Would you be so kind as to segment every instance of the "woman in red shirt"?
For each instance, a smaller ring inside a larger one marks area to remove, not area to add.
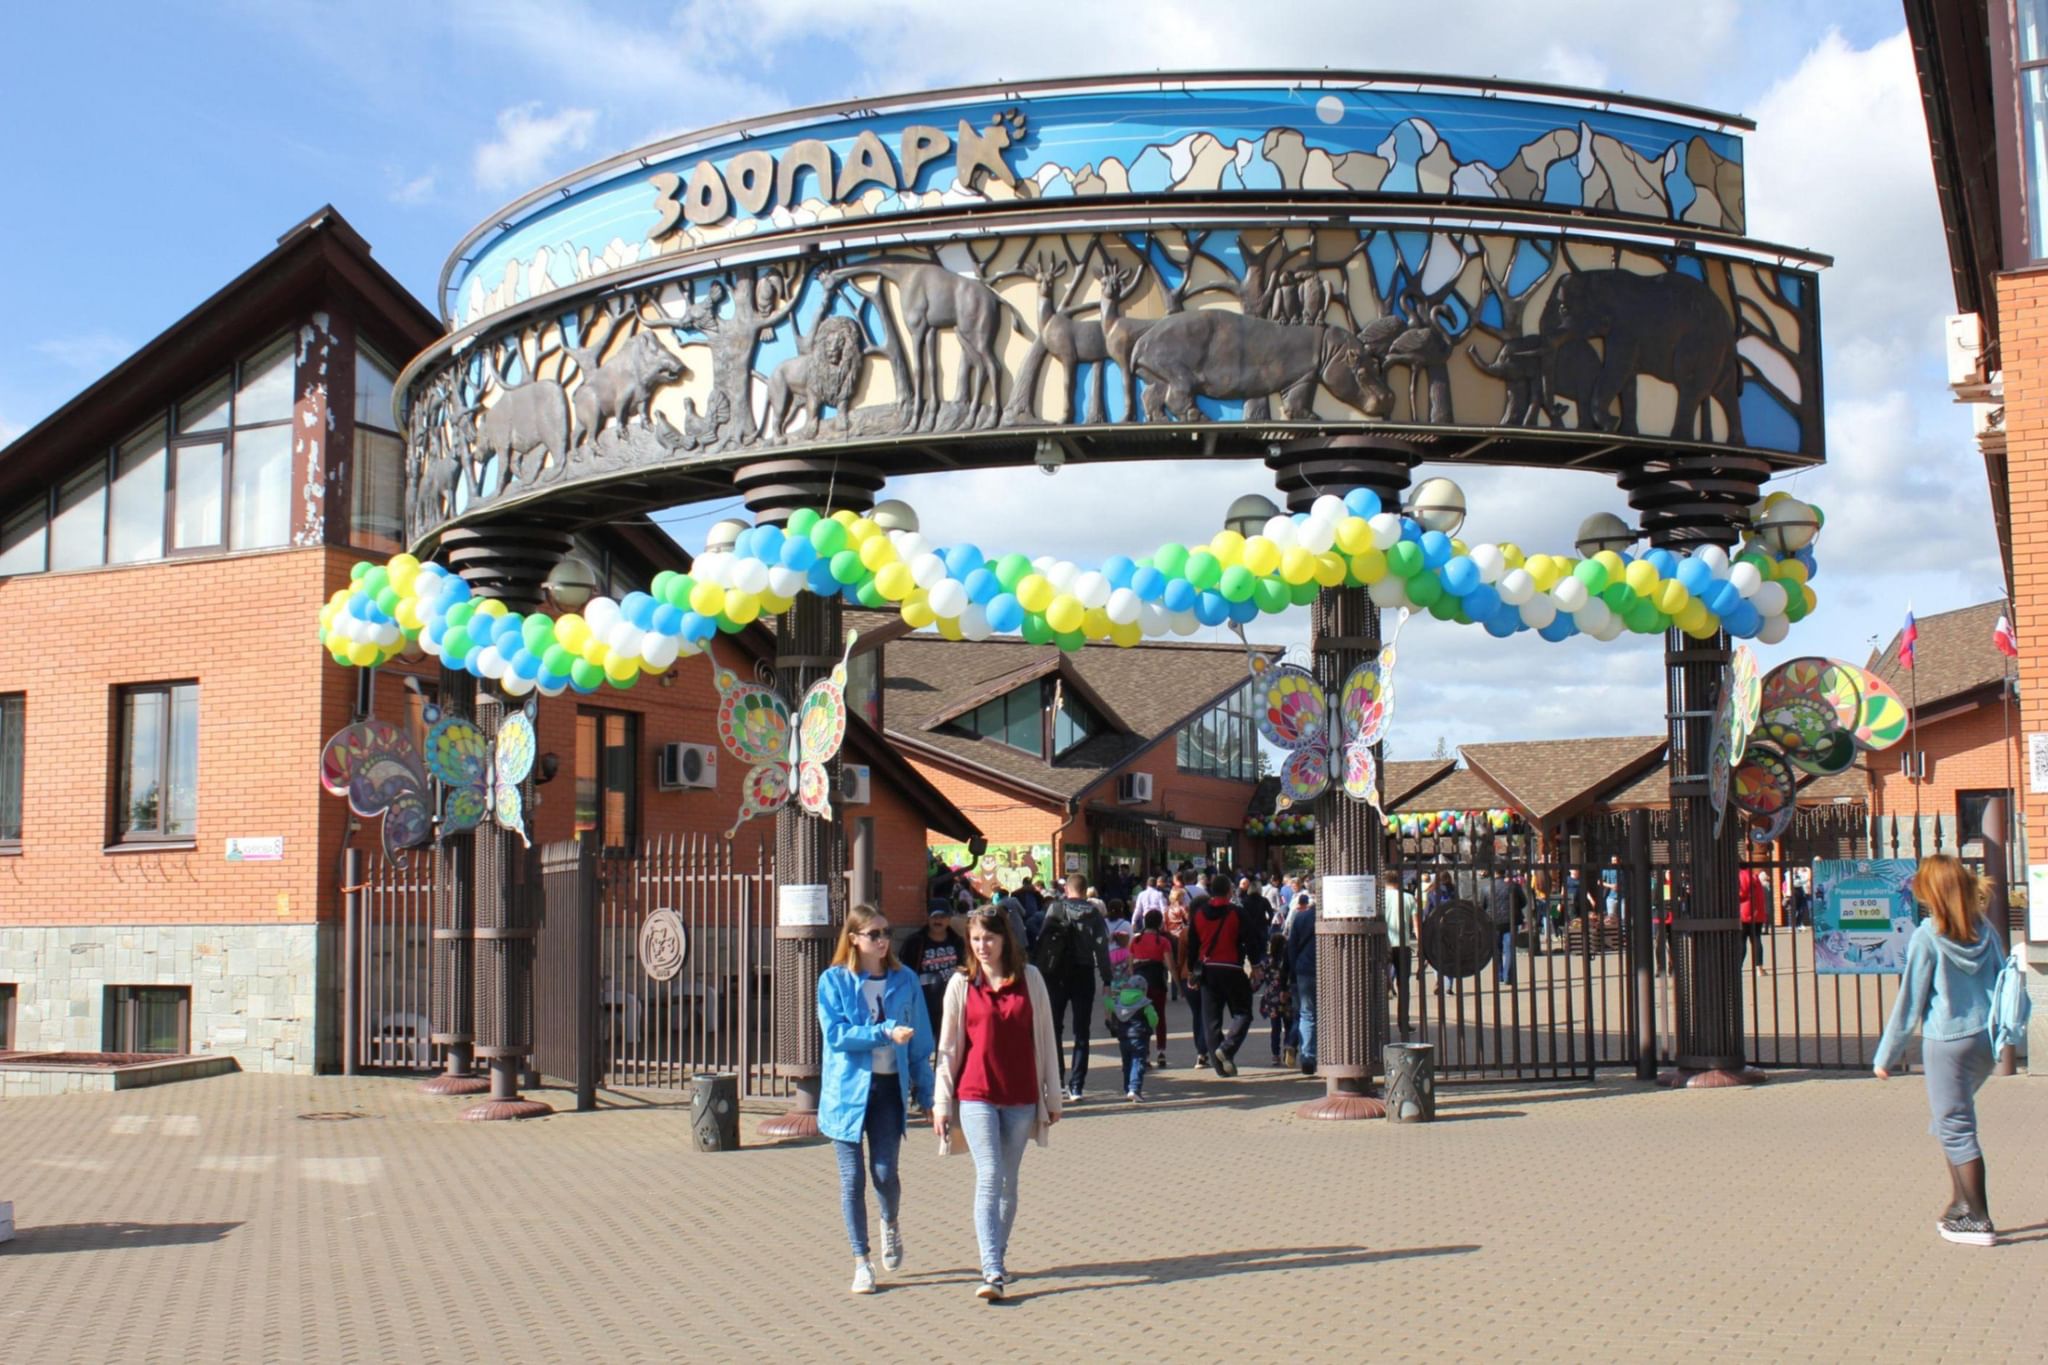
[[[938,1055],[934,1122],[944,1153],[956,1154],[963,1136],[976,1162],[975,1220],[983,1278],[976,1292],[985,1301],[1001,1300],[1008,1277],[1005,1254],[1016,1211],[1018,1175],[1027,1137],[1045,1146],[1049,1127],[1059,1119],[1062,1094],[1059,1058],[1049,997],[1039,972],[1025,961],[1024,946],[1013,936],[1008,918],[1000,909],[985,906],[969,917],[969,961],[946,987]]]

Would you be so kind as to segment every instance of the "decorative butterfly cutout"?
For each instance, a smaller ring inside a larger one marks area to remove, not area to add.
[[[741,783],[741,804],[728,839],[748,820],[786,806],[794,786],[801,809],[823,819],[832,815],[827,767],[842,746],[848,722],[844,694],[848,661],[858,632],[848,631],[841,659],[828,676],[809,687],[798,704],[793,724],[789,705],[770,687],[743,680],[729,668],[714,667],[713,681],[719,697],[717,720],[720,745],[748,767]]]
[[[420,756],[405,729],[373,719],[354,722],[335,734],[324,747],[321,758],[321,783],[329,793],[347,797],[355,815],[366,818],[382,817],[381,838],[385,855],[402,866],[406,860],[405,850],[425,845],[433,836],[433,819],[427,779]]]
[[[1394,634],[1375,657],[1352,668],[1338,692],[1338,705],[1333,711],[1325,688],[1305,669],[1253,653],[1251,663],[1255,723],[1267,742],[1292,754],[1280,771],[1277,810],[1315,800],[1331,783],[1333,768],[1341,759],[1340,787],[1349,798],[1381,808],[1377,766],[1371,749],[1384,739],[1393,718],[1395,697],[1393,676],[1398,635],[1409,614],[1405,609],[1398,615]]]
[[[430,705],[422,709],[429,727],[426,737],[426,764],[433,775],[446,788],[438,838],[475,829],[487,819],[518,835],[528,848],[532,844],[525,828],[521,786],[534,767],[537,746],[534,725],[536,701],[530,696],[522,709],[506,713],[500,724],[494,746],[468,717]]]

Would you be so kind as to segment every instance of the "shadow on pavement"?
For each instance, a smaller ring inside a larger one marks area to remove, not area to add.
[[[2002,1246],[2044,1241],[2048,1241],[2048,1222],[2041,1222],[2021,1227],[2009,1229],[2001,1229],[1998,1235],[1998,1244]],[[2030,1236],[2021,1236],[2016,1234],[2031,1233],[2036,1235]]]
[[[1071,1278],[1100,1277],[1102,1282],[1065,1285],[1044,1289],[1011,1293],[1003,1302],[1018,1303],[1077,1292],[1120,1291],[1136,1287],[1236,1275],[1337,1267],[1413,1258],[1469,1254],[1480,1249],[1477,1243],[1439,1246],[1376,1250],[1355,1246],[1301,1247],[1227,1251],[1178,1257],[1054,1266],[1041,1273],[1043,1277]]]
[[[125,1222],[98,1222],[19,1227],[15,1242],[0,1247],[0,1256],[95,1251],[112,1249],[207,1244],[220,1241],[242,1222],[153,1224]]]

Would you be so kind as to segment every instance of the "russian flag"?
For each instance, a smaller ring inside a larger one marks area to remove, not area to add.
[[[1909,670],[1914,667],[1914,648],[1917,637],[1917,629],[1912,611],[1910,607],[1900,635],[1898,658],[1902,667]]]
[[[1994,627],[1994,643],[1999,652],[2008,657],[2017,657],[2018,653],[2015,633],[2007,616],[2001,614]]]

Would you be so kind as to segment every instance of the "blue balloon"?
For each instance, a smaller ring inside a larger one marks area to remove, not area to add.
[[[1401,539],[1408,541],[1419,542],[1424,534],[1419,524],[1411,518],[1403,517],[1401,521]]]
[[[1157,602],[1166,590],[1168,581],[1163,573],[1150,565],[1135,567],[1128,585],[1143,602]]]
[[[554,674],[543,671],[536,679],[536,683],[539,688],[551,690],[559,690],[569,686],[570,680],[568,676]]]
[[[849,583],[837,586],[837,592],[846,604],[858,607],[862,605],[859,595],[859,583]]]
[[[1432,569],[1442,567],[1454,554],[1450,538],[1440,531],[1430,530],[1420,535],[1419,540],[1425,566]]]
[[[644,592],[635,591],[627,594],[620,604],[621,615],[633,626],[644,631],[650,628],[656,603],[653,598]]]
[[[658,634],[671,637],[679,635],[684,614],[682,610],[665,603],[658,606],[653,614],[650,629]]]
[[[1176,578],[1167,581],[1162,594],[1162,604],[1167,610],[1176,612],[1190,610],[1196,608],[1199,598],[1197,591],[1184,579]]]
[[[782,566],[802,572],[809,572],[819,559],[818,551],[806,537],[787,537],[779,549],[779,558]]]
[[[963,580],[985,563],[985,556],[979,548],[969,543],[947,549],[942,556],[950,577]]]
[[[1255,619],[1259,613],[1258,603],[1255,597],[1227,603],[1229,620],[1242,624]]]
[[[682,620],[680,633],[683,639],[698,644],[716,634],[716,625],[713,619],[693,611],[684,613]]]
[[[1131,557],[1119,554],[1112,557],[1103,563],[1101,571],[1105,578],[1113,589],[1131,587],[1137,566]]]
[[[1218,593],[1213,591],[1203,591],[1197,600],[1194,608],[1197,618],[1203,625],[1214,626],[1223,624],[1229,617],[1230,603]]]
[[[1361,488],[1353,490],[1344,496],[1343,500],[1347,510],[1350,514],[1363,518],[1369,518],[1378,514],[1382,509],[1382,503],[1377,493],[1370,489]]]
[[[1484,621],[1490,619],[1502,605],[1497,589],[1483,583],[1463,595],[1463,603],[1467,613],[1476,621]]]
[[[986,603],[986,616],[991,628],[998,633],[1012,633],[1022,626],[1026,612],[1014,594],[1000,591]]]
[[[1660,577],[1669,578],[1674,576],[1678,562],[1677,558],[1668,549],[1654,548],[1642,557],[1657,568]]]
[[[1455,597],[1463,598],[1480,585],[1480,572],[1475,562],[1466,555],[1454,555],[1444,565],[1440,575],[1444,588]]]
[[[840,585],[831,572],[829,562],[816,557],[814,551],[813,560],[807,572],[808,589],[814,594],[823,597],[837,596],[840,591]]]
[[[1539,629],[1538,634],[1546,640],[1554,643],[1562,641],[1577,633],[1577,626],[1572,616],[1568,613],[1560,612],[1549,624]]]
[[[1743,602],[1741,595],[1733,585],[1723,580],[1709,587],[1703,599],[1710,610],[1725,621],[1734,609]]]
[[[511,659],[511,669],[518,676],[525,679],[537,679],[541,671],[541,658],[528,650],[522,649]]]
[[[1695,558],[1688,557],[1678,563],[1674,577],[1694,597],[1702,596],[1713,581],[1713,574],[1706,564]]]
[[[749,543],[753,557],[771,565],[777,562],[786,537],[780,527],[772,525],[763,525],[753,529]]]
[[[1522,624],[1518,613],[1497,612],[1485,619],[1484,628],[1491,635],[1497,638],[1506,638],[1513,635]]]
[[[1762,623],[1761,615],[1753,604],[1745,600],[1738,603],[1737,607],[1730,613],[1723,615],[1723,625],[1730,633],[1745,638],[1753,636],[1760,630]]]
[[[748,528],[740,531],[735,537],[730,552],[737,558],[757,557],[757,552],[754,548],[754,528]]]
[[[966,574],[963,584],[971,603],[986,605],[1001,591],[1001,584],[995,573],[984,566],[974,568]]]

